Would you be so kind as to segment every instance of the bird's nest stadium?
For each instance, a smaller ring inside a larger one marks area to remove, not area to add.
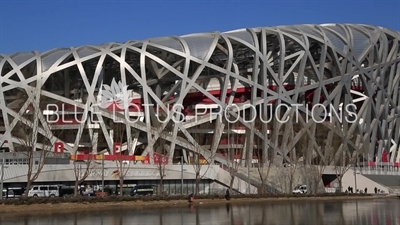
[[[298,25],[241,29],[222,33],[215,32],[156,38],[140,41],[132,41],[56,49],[41,53],[36,51],[0,56],[0,146],[10,152],[18,152],[27,142],[24,137],[35,135],[33,143],[38,150],[59,145],[62,151],[74,154],[105,153],[111,155],[119,152],[130,156],[163,155],[171,162],[179,161],[182,156],[187,161],[201,158],[204,162],[225,164],[233,160],[244,165],[262,164],[271,161],[278,164],[302,163],[331,165],[356,158],[365,162],[383,162],[396,164],[400,162],[399,146],[400,136],[399,104],[400,100],[400,33],[382,27],[354,24],[325,24],[321,25]]]

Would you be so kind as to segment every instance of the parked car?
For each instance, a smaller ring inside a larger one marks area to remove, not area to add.
[[[75,189],[74,191],[75,186],[69,186],[63,185],[59,185],[59,195],[60,197],[69,196],[73,196],[75,191]]]
[[[156,187],[153,185],[137,185],[131,189],[131,193],[130,194],[131,196],[146,195],[153,195],[155,191],[154,188]]]
[[[297,185],[293,190],[293,192],[291,193],[296,194],[306,194],[308,193],[307,186],[305,185]]]
[[[31,187],[31,188],[28,192],[28,197],[59,197],[60,195],[59,186],[57,185],[35,185]]]

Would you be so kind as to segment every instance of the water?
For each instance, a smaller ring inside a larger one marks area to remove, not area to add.
[[[400,200],[395,199],[385,200],[379,200],[341,201],[305,201],[283,202],[273,202],[246,204],[239,204],[203,205],[191,207],[180,207],[137,209],[113,209],[102,211],[88,211],[75,213],[17,216],[0,215],[0,225],[7,225],[99,225],[197,225],[201,224],[206,225],[311,225],[378,225],[382,224],[387,225],[400,225]],[[44,211],[46,207],[44,204]]]

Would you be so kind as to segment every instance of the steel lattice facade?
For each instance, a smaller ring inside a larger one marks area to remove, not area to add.
[[[279,164],[297,162],[335,164],[343,157],[347,160],[358,155],[363,160],[372,160],[387,151],[390,162],[400,162],[399,146],[400,136],[399,104],[400,52],[398,32],[380,27],[352,24],[327,24],[323,25],[300,25],[244,29],[221,33],[217,32],[158,38],[141,41],[130,41],[123,43],[109,43],[97,46],[86,46],[57,49],[42,53],[36,51],[0,56],[1,87],[0,94],[1,115],[0,122],[0,146],[4,145],[11,151],[18,151],[21,145],[21,138],[27,130],[22,127],[39,127],[38,132],[49,139],[37,138],[37,147],[51,146],[58,142],[64,143],[65,152],[98,152],[107,150],[112,154],[116,141],[121,143],[123,152],[132,155],[144,155],[155,152],[170,156],[170,161],[177,160],[182,156],[188,162],[194,154],[200,153],[205,160],[226,163],[228,159],[234,159],[245,164],[273,160]],[[98,96],[107,90],[116,95],[128,94],[130,108],[124,111],[115,112],[115,103],[101,108]],[[338,118],[326,111],[319,104],[338,112]],[[346,112],[343,107],[353,103],[356,107]],[[117,84],[127,89],[115,90]],[[228,123],[226,114],[230,120],[238,120],[233,123]],[[310,116],[318,118],[318,122],[311,120]],[[114,122],[116,116],[123,122]],[[294,121],[294,114],[298,114],[298,120]],[[268,123],[260,121],[272,118]],[[278,107],[283,104],[291,107]],[[67,121],[60,121],[63,116]]]

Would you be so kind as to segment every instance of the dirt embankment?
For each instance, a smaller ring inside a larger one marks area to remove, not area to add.
[[[126,201],[104,202],[69,202],[37,204],[21,205],[4,204],[0,205],[0,213],[1,217],[8,216],[48,214],[72,213],[86,211],[103,210],[107,209],[136,208],[149,208],[172,207],[177,207],[188,206],[189,204],[187,200],[152,200],[143,201],[139,200],[137,201]],[[323,196],[321,197],[276,197],[254,198],[234,198],[228,201],[224,199],[195,199],[192,205],[195,206],[205,206],[213,204],[224,204],[228,203],[235,204],[245,204],[257,202],[289,201],[304,201],[317,200],[321,201],[334,200],[362,200],[384,198],[394,198],[389,196],[329,196],[331,197]]]

